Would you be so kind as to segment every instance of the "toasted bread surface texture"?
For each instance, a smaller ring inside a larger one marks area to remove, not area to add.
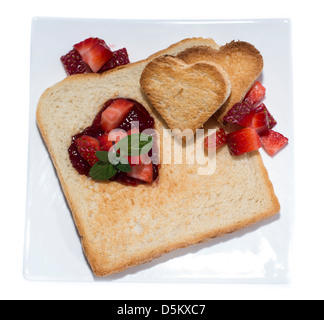
[[[197,175],[198,165],[190,165],[162,164],[157,182],[152,185],[126,186],[116,182],[97,182],[75,171],[69,159],[68,150],[72,136],[91,124],[93,119],[105,101],[115,97],[121,97],[135,99],[144,106],[155,119],[155,129],[162,135],[167,125],[148,100],[140,86],[140,77],[147,64],[158,56],[168,54],[175,55],[188,48],[196,46],[209,46],[214,49],[219,47],[211,39],[185,39],[143,61],[116,68],[101,75],[93,74],[71,76],[46,90],[41,97],[37,109],[37,123],[50,154],[80,237],[84,252],[95,275],[99,277],[108,275],[151,260],[173,250],[203,241],[235,231],[278,213],[281,209],[259,152],[255,152],[237,157],[231,156],[227,147],[221,148],[217,154],[217,171],[210,175]]]
[[[194,63],[202,60],[214,62],[220,65],[227,73],[230,79],[232,88],[231,93],[228,99],[216,113],[217,118],[221,121],[226,114],[236,103],[241,102],[244,97],[261,73],[263,68],[263,59],[260,53],[252,44],[241,41],[233,41],[217,49],[215,49],[208,46],[199,46],[187,49],[177,55],[177,57],[187,63]]]
[[[227,99],[230,93],[231,87],[229,78],[226,72],[219,66],[213,63],[201,61],[188,65],[181,60],[171,56],[163,56],[155,59],[146,66],[141,76],[140,83],[144,91],[151,103],[166,122],[171,130],[178,129],[183,133],[187,130],[193,134],[222,106]]]

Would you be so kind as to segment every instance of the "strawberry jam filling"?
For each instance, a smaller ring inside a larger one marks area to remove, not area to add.
[[[73,166],[78,172],[80,174],[89,176],[91,165],[88,161],[81,156],[77,143],[78,139],[83,136],[87,136],[98,139],[105,134],[102,124],[102,115],[108,107],[109,108],[117,99],[112,99],[107,101],[98,113],[90,126],[86,128],[81,132],[72,137],[72,142],[68,150],[70,160]],[[154,120],[143,106],[135,100],[129,99],[123,99],[130,102],[133,104],[129,111],[119,123],[117,128],[127,132],[132,129],[132,123],[137,122],[139,127],[138,129],[140,133],[147,129],[154,129]],[[127,172],[118,171],[114,177],[109,180],[117,181],[123,184],[135,186],[144,182],[141,180],[135,178],[126,173]],[[148,154],[151,157],[153,169],[153,182],[158,178],[158,154],[154,147]]]

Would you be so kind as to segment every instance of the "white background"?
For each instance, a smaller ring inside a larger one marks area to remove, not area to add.
[[[322,204],[324,197],[323,143],[322,126],[324,117],[323,86],[323,44],[322,35],[324,28],[323,12],[320,6],[322,1],[287,1],[283,0],[261,1],[246,0],[242,1],[203,1],[182,1],[166,0],[162,2],[146,1],[114,1],[100,0],[84,1],[43,1],[30,0],[28,1],[2,1],[0,5],[1,59],[1,145],[0,167],[2,171],[1,180],[0,245],[0,299],[323,299],[324,271],[324,208]],[[22,271],[25,218],[29,97],[29,62],[31,18],[35,16],[94,18],[150,19],[219,19],[292,18],[293,42],[295,132],[296,197],[294,230],[292,239],[291,272],[291,283],[283,285],[171,284],[79,283],[59,283],[29,282],[24,279]]]

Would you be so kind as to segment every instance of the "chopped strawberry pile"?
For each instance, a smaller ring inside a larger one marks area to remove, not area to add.
[[[111,51],[111,50],[104,40],[97,38],[90,37],[74,45],[72,50],[67,54],[61,57],[61,61],[67,74],[70,75],[81,73],[101,73],[116,67],[120,65],[124,65],[129,63],[128,54],[126,48],[120,49],[115,51]]]
[[[219,147],[227,143],[231,153],[236,156],[262,148],[271,156],[273,156],[279,152],[288,142],[288,138],[273,130],[277,123],[276,121],[267,108],[264,103],[259,103],[264,99],[266,90],[259,81],[256,81],[241,103],[238,103],[233,106],[224,117],[224,122],[241,126],[242,128],[236,131],[226,134],[224,129],[219,129],[216,133],[205,138],[204,143],[205,149],[208,151],[215,151],[219,149]]]

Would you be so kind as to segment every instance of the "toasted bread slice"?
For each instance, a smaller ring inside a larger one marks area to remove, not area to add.
[[[177,55],[178,58],[189,64],[201,61],[210,61],[218,64],[228,73],[231,83],[232,91],[229,98],[221,108],[217,111],[216,115],[220,122],[234,104],[241,102],[244,97],[261,73],[263,68],[263,58],[259,51],[251,44],[241,41],[233,41],[215,50],[216,49],[206,46],[200,46],[187,49]]]
[[[255,152],[237,157],[231,156],[227,147],[223,147],[217,154],[217,168],[215,173],[205,176],[197,175],[197,165],[162,164],[159,173],[159,180],[152,185],[140,185],[136,187],[125,186],[116,182],[96,182],[77,172],[73,167],[69,159],[68,150],[73,135],[89,126],[104,102],[113,97],[123,97],[135,99],[145,107],[155,119],[155,127],[161,135],[167,126],[143,93],[139,83],[143,70],[150,61],[158,56],[168,54],[175,55],[190,47],[203,45],[218,48],[211,39],[185,39],[143,61],[116,68],[101,75],[93,74],[71,76],[46,90],[41,97],[37,109],[37,121],[39,128],[52,159],[78,231],[85,254],[93,271],[96,276],[105,276],[151,260],[173,250],[203,241],[235,231],[278,213],[280,208],[278,201],[259,153]]]
[[[201,128],[206,121],[222,106],[229,96],[231,90],[231,86],[229,78],[227,74],[221,67],[214,63],[210,63],[202,61],[188,65],[181,60],[171,56],[162,56],[151,61],[145,68],[141,76],[140,83],[143,90],[152,104],[172,130],[179,129],[182,133],[188,137],[193,136],[197,129]]]

